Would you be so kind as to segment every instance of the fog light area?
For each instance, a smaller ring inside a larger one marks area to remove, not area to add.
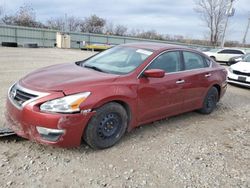
[[[55,141],[59,140],[59,139],[61,136],[62,135],[65,133],[65,130],[53,129],[46,128],[37,126],[36,128],[38,132],[42,138],[43,139],[47,141],[55,142]]]

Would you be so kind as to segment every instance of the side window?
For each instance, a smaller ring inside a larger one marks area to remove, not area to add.
[[[232,54],[244,54],[242,51],[238,50],[231,50],[235,52]]]
[[[230,50],[221,50],[221,51],[217,53],[221,54],[230,54],[231,53]]]
[[[205,66],[209,67],[212,63],[213,62],[209,59],[205,58]]]
[[[167,52],[161,55],[150,64],[147,69],[161,69],[165,71],[166,73],[177,72],[181,70],[180,55],[180,53],[176,51],[172,52]]]
[[[238,50],[224,49],[226,50],[223,50],[217,53],[222,54],[244,54],[242,51]]]
[[[208,67],[208,64],[204,63],[204,59],[201,55],[191,52],[185,52],[184,50],[183,55],[185,67],[185,70],[189,70],[203,68]]]

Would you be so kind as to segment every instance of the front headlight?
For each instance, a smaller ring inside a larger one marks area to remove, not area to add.
[[[229,66],[228,71],[231,73],[233,73],[233,69],[230,67]]]
[[[52,112],[63,113],[67,113],[80,112],[80,108],[79,108],[81,103],[84,102],[91,93],[89,92],[83,92],[85,93],[81,93],[60,98],[43,103],[40,107],[40,110],[44,112]]]

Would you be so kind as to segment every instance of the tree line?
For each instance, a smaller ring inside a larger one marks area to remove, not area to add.
[[[88,17],[82,19],[77,17],[67,15],[46,20],[44,24],[36,19],[36,15],[34,9],[30,6],[24,5],[19,8],[16,13],[7,15],[3,15],[3,10],[0,5],[0,19],[3,24],[10,25],[51,29],[67,32],[80,32],[102,34],[114,35],[121,36],[128,36],[140,38],[160,40],[164,40],[187,43],[194,44],[215,46],[219,45],[223,28],[224,23],[226,18],[227,4],[228,0],[194,0],[196,5],[193,11],[197,12],[207,29],[206,35],[204,40],[192,39],[185,37],[181,35],[176,35],[160,34],[154,29],[145,31],[138,29],[130,29],[124,25],[116,24],[98,16],[94,14]],[[225,45],[228,46],[240,46],[240,43],[237,41],[227,41]]]
[[[30,27],[42,28],[58,30],[68,32],[83,32],[87,33],[106,34],[122,36],[134,36],[144,38],[163,40],[165,37],[154,30],[144,31],[137,29],[133,29],[130,31],[126,26],[119,24],[115,24],[109,21],[94,14],[88,17],[83,18],[83,19],[72,16],[64,16],[53,18],[48,19],[44,23],[37,21],[35,12],[33,8],[27,5],[23,5],[25,6],[21,6],[15,14],[5,15],[1,15],[1,21],[3,24]],[[0,16],[3,11],[0,7]]]

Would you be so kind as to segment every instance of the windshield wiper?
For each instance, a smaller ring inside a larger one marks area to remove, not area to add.
[[[84,67],[88,68],[101,72],[105,72],[105,71],[95,66],[89,65],[84,65]]]

